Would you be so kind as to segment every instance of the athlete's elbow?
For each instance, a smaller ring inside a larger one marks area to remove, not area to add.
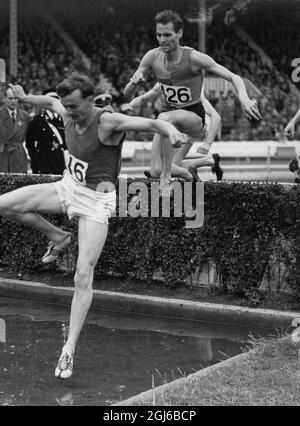
[[[244,84],[244,80],[243,79],[240,75],[233,73],[231,73],[230,76],[229,82],[230,82],[235,86],[239,86]]]

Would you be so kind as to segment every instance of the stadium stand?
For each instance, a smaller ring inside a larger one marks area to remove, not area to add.
[[[127,0],[105,0],[101,1],[89,0],[83,11],[81,2],[72,0],[46,2],[45,0],[22,0],[19,9],[19,72],[17,80],[31,93],[41,93],[45,88],[55,86],[69,70],[76,69],[88,71],[102,91],[111,93],[113,97],[112,105],[117,112],[124,101],[122,91],[140,59],[146,51],[156,45],[152,18],[156,12],[164,8],[174,8],[184,15],[187,7],[178,0],[153,0],[134,2]],[[260,123],[252,123],[242,115],[233,91],[215,90],[208,88],[206,93],[222,117],[222,140],[250,140],[254,141],[267,140],[280,140],[284,126],[299,107],[299,93],[296,86],[291,81],[291,59],[297,57],[297,44],[293,42],[295,36],[296,24],[300,12],[299,2],[291,0],[292,12],[282,7],[282,0],[253,1],[247,5],[247,12],[233,25],[224,25],[224,7],[215,9],[212,21],[207,27],[207,52],[216,60],[254,84],[260,93],[256,96],[263,118]],[[9,46],[7,20],[8,11],[3,8],[0,36],[0,57],[9,57]],[[184,44],[198,48],[198,37],[196,24],[187,22],[184,35]],[[150,103],[137,113],[150,117],[155,117],[157,113],[157,104]],[[129,134],[129,138],[146,140],[150,135]],[[143,90],[148,90],[153,84],[153,77],[149,76]],[[300,125],[296,131],[296,138],[300,140]],[[199,3],[195,0],[190,2],[194,8]]]

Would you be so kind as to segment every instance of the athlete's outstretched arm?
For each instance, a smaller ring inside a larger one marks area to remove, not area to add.
[[[238,94],[239,99],[242,108],[244,112],[249,118],[253,118],[258,120],[262,118],[258,109],[256,100],[251,100],[248,95],[245,84],[242,78],[238,75],[233,73],[226,68],[216,62],[209,56],[200,52],[194,51],[191,58],[193,64],[199,67],[199,69],[204,69],[208,72],[212,73],[232,83]]]
[[[124,105],[123,107],[123,111],[133,110],[134,108],[138,107],[146,102],[156,100],[161,94],[160,87],[159,83],[156,83],[154,87],[147,92],[133,99],[129,103]]]
[[[26,95],[22,86],[9,84],[9,86],[12,90],[16,98],[23,102],[32,104],[41,108],[47,109],[57,113],[62,116],[66,113],[65,109],[59,100],[55,98],[45,95]]]
[[[130,79],[129,83],[125,86],[124,90],[124,94],[126,98],[131,98],[134,94],[137,88],[141,83],[145,81],[145,75],[144,77],[145,72],[151,68],[152,66],[154,55],[153,57],[153,52],[154,51],[150,50],[144,56],[141,61],[137,70],[136,71]]]
[[[179,131],[171,124],[165,121],[157,119],[151,119],[140,117],[135,116],[133,117],[118,113],[110,113],[101,116],[100,121],[101,126],[104,127],[111,132],[118,131],[134,130],[137,131],[145,131],[157,133],[169,138],[171,145],[175,147],[179,147],[183,144],[187,143],[188,137],[184,134]]]
[[[210,118],[210,122],[207,133],[206,132],[203,149],[204,147],[208,152],[210,148],[213,141],[214,141],[217,134],[218,133],[221,121],[221,117],[204,95],[202,95],[201,98],[202,103],[204,107],[206,113]]]
[[[287,135],[291,135],[293,138],[295,131],[295,126],[298,120],[299,122],[300,118],[300,107],[299,110],[297,112],[287,125],[284,130],[285,134]]]

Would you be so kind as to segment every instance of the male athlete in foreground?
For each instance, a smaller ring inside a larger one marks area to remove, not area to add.
[[[69,378],[73,371],[73,360],[76,343],[92,301],[93,294],[92,285],[95,266],[99,258],[107,236],[109,218],[116,208],[116,194],[115,187],[120,169],[121,151],[126,130],[157,132],[169,140],[173,146],[179,146],[187,140],[186,135],[182,134],[171,124],[161,120],[154,120],[138,117],[132,117],[112,112],[110,107],[98,108],[94,106],[94,86],[86,76],[78,73],[73,73],[57,86],[56,91],[61,100],[47,96],[26,95],[21,86],[9,85],[17,99],[48,109],[61,115],[64,121],[66,141],[69,154],[65,175],[59,182],[27,186],[0,196],[0,215],[29,226],[47,236],[50,241],[47,251],[42,259],[42,263],[49,263],[55,260],[61,251],[71,243],[71,235],[53,225],[37,213],[67,213],[70,218],[78,218],[78,239],[79,249],[76,270],[74,279],[75,289],[71,308],[69,334],[56,367],[55,376],[64,379]]]

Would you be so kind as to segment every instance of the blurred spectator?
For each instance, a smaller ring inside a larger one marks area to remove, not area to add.
[[[235,124],[236,108],[236,104],[234,98],[234,93],[230,90],[227,95],[227,96],[222,95],[218,104],[218,106],[220,110],[220,114],[222,118],[222,130],[223,135],[227,135],[234,126]]]
[[[30,118],[27,112],[19,108],[18,101],[14,96],[12,91],[9,87],[5,93],[5,105],[0,108],[0,172],[11,173],[27,173],[28,169],[27,155],[24,147],[26,134]]]
[[[31,161],[31,169],[34,174],[62,174],[65,168],[64,152],[67,148],[65,142],[64,126],[62,118],[56,113],[46,110],[42,110],[39,114],[35,115],[33,119],[30,121],[26,137],[26,145]],[[55,93],[54,89],[48,89],[43,92],[43,95],[47,95],[59,99],[58,95]]]
[[[257,139],[260,140],[268,140],[272,139],[274,135],[272,133],[270,126],[263,120],[261,120],[261,121],[257,127],[256,129],[257,135]]]
[[[215,90],[210,90],[208,94],[208,96],[207,96],[210,101],[210,102],[214,109],[215,107],[216,109],[216,106],[219,102],[219,97],[217,95]]]
[[[112,96],[108,93],[99,93],[101,94],[97,94],[94,99],[94,105],[99,108],[103,108],[105,106],[111,105],[112,100]]]
[[[300,141],[300,123],[296,125],[295,128],[295,133],[294,137],[296,141],[297,140]]]

